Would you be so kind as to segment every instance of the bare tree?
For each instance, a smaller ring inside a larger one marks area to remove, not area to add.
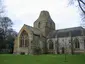
[[[78,5],[77,4],[78,9],[80,12],[81,19],[80,23],[82,27],[85,27],[85,0],[69,0],[69,4],[71,5],[77,3]]]
[[[85,0],[69,0],[69,4],[75,4],[77,1],[78,5],[78,6],[85,15]]]
[[[13,23],[12,23],[11,19],[10,19],[7,17],[1,17],[0,25],[0,29],[1,27],[4,31],[4,39],[8,38],[7,37],[8,31],[11,27],[12,28]]]
[[[13,51],[13,47],[14,43],[13,43],[15,39],[16,35],[17,37],[17,32],[12,29],[13,22],[12,21],[9,17],[6,17],[2,14],[4,14],[4,6],[3,8],[4,4],[3,6],[4,0],[0,0],[0,53],[3,52],[1,50],[6,49],[10,49],[11,54]]]
[[[1,14],[4,12],[3,8],[4,10],[3,3],[2,1],[4,0],[0,0],[0,16],[1,18]]]

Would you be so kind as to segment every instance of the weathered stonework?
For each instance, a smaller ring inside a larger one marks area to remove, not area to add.
[[[41,11],[39,18],[34,22],[34,27],[29,26],[24,24],[24,25],[19,32],[18,36],[17,37],[14,42],[14,53],[17,54],[22,54],[20,53],[29,54],[38,54],[49,53],[58,54],[67,53],[71,53],[73,48],[73,52],[76,53],[85,53],[85,29],[81,27],[68,28],[66,29],[55,30],[55,24],[51,18],[49,12],[47,11]],[[77,38],[78,42],[77,40],[78,43],[76,45],[74,40]],[[23,35],[25,33],[28,35]]]

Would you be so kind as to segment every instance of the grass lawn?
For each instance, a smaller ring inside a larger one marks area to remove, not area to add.
[[[0,64],[85,64],[85,55],[81,54],[82,55],[67,55],[66,59],[67,58],[66,63],[65,61],[65,55],[19,55],[5,54],[0,54]]]

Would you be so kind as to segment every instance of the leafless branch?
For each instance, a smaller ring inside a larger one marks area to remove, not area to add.
[[[85,15],[85,12],[80,3],[81,1],[82,0],[78,0],[78,3],[80,8]]]

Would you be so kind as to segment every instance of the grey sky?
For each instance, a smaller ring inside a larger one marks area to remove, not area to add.
[[[74,6],[70,6],[68,7],[67,3],[69,2],[66,0],[5,0],[5,3],[4,3],[6,7],[6,15],[12,19],[13,23],[14,23],[13,28],[18,32],[23,25],[23,24],[27,24],[28,25],[33,26],[33,22],[37,19],[40,13],[40,11],[45,10],[49,11],[50,14],[52,19],[53,19],[56,24],[56,29],[68,28],[69,27],[79,26],[80,24],[80,19],[78,11],[76,7]]]

